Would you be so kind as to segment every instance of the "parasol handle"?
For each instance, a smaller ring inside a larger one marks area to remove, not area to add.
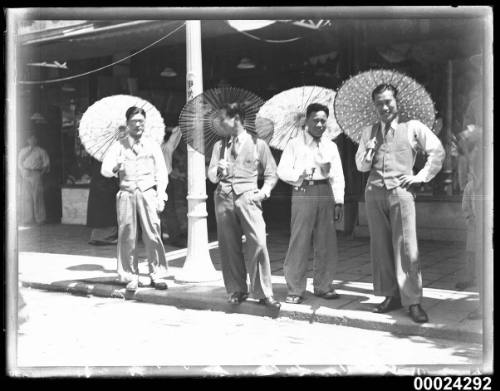
[[[375,154],[375,149],[371,148],[367,150],[365,157],[365,162],[370,163],[372,162],[374,154]]]

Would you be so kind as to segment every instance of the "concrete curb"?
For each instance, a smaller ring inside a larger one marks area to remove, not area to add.
[[[482,334],[465,328],[450,328],[448,324],[436,323],[416,324],[399,314],[392,316],[382,316],[366,310],[337,309],[322,306],[319,298],[310,299],[308,303],[298,305],[283,303],[279,311],[270,309],[251,299],[238,305],[227,304],[227,295],[224,287],[219,284],[185,284],[172,286],[169,282],[170,288],[166,291],[159,291],[149,287],[140,288],[134,293],[127,292],[122,285],[113,284],[111,277],[107,283],[90,281],[84,279],[48,282],[22,281],[23,286],[43,290],[68,293],[79,295],[116,298],[192,309],[220,311],[228,313],[237,313],[276,318],[287,318],[307,321],[311,323],[316,322],[389,332],[401,336],[416,336],[448,339],[460,341],[478,343],[482,343]]]

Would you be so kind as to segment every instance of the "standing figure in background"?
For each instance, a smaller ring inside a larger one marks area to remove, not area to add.
[[[47,152],[42,148],[38,146],[38,140],[36,134],[33,132],[28,135],[28,146],[21,149],[18,159],[18,167],[21,178],[21,220],[22,224],[29,224],[33,223],[42,224],[46,221],[46,212],[43,191],[43,175],[49,171],[50,167],[50,161]]]
[[[266,240],[266,227],[262,211],[262,201],[268,198],[278,179],[276,172],[276,163],[266,142],[248,133],[243,125],[245,113],[240,103],[230,103],[221,108],[221,126],[230,136],[228,141],[220,140],[215,143],[207,175],[211,182],[218,184],[214,197],[218,237],[224,283],[227,291],[230,295],[229,302],[235,304],[245,301],[250,293],[262,304],[275,309],[280,309],[280,303],[273,298],[270,261]],[[246,238],[250,283],[250,291],[248,290],[246,265],[242,250],[242,233]],[[261,189],[258,188],[258,172],[263,171],[264,183]]]
[[[463,192],[462,205],[462,209],[466,223],[467,230],[465,256],[466,258],[465,272],[461,281],[457,282],[456,288],[462,290],[469,288],[477,284],[477,268],[482,266],[476,256],[476,249],[478,242],[477,225],[480,220],[478,211],[480,206],[482,181],[482,174],[479,166],[481,138],[482,134],[482,129],[475,125],[468,125],[466,130],[459,134],[459,143],[467,158],[468,166],[468,180]]]
[[[186,239],[182,232],[177,214],[175,199],[176,190],[174,177],[177,174],[173,172],[173,155],[180,142],[182,135],[180,128],[176,125],[172,130],[167,140],[167,132],[166,132],[164,141],[161,146],[166,165],[167,172],[169,176],[168,184],[166,190],[168,198],[166,205],[166,207],[160,216],[161,221],[162,239],[167,240],[167,243],[180,247],[185,247],[186,243]]]
[[[380,84],[372,92],[372,100],[379,119],[374,125],[363,129],[355,159],[358,170],[362,172],[370,172],[365,189],[366,210],[370,234],[370,244],[373,272],[374,294],[380,296],[385,296],[385,300],[373,310],[377,313],[385,313],[407,305],[412,321],[419,323],[428,322],[428,316],[421,306],[423,290],[416,229],[416,215],[414,197],[414,188],[431,180],[441,169],[445,154],[444,148],[436,135],[424,124],[418,120],[400,121],[398,114],[397,95],[399,91],[391,84]],[[426,153],[427,157],[424,167],[414,176],[413,169],[418,149]]]
[[[118,228],[116,208],[116,195],[119,189],[118,181],[116,177],[110,178],[105,177],[100,173],[102,163],[92,158],[91,169],[91,176],[87,212],[87,226],[92,228],[89,244],[94,245],[106,245],[117,244],[118,232]]]
[[[306,289],[308,261],[312,244],[314,250],[313,263],[313,277],[314,295],[327,299],[335,299],[339,297],[332,285],[338,258],[335,222],[342,217],[345,184],[341,160],[336,143],[322,137],[326,129],[326,122],[329,115],[329,108],[319,103],[312,103],[306,109],[306,128],[287,144],[279,163],[277,172],[280,179],[293,186],[290,241],[284,264],[284,273],[288,289],[287,303],[298,304],[302,302]]]
[[[146,247],[151,285],[157,289],[169,288],[164,280],[168,274],[166,257],[161,237],[159,213],[164,209],[167,196],[165,192],[168,180],[165,162],[160,146],[150,139],[142,137],[145,129],[146,114],[144,109],[133,106],[126,111],[126,136],[114,142],[104,156],[101,172],[104,177],[119,177],[119,190],[116,197],[116,203],[118,222],[118,246],[117,250],[118,272],[121,281],[127,283],[126,290],[134,292],[140,285],[137,248],[138,220],[141,224],[143,241]]]

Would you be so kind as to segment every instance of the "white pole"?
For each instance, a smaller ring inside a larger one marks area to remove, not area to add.
[[[187,197],[188,203],[188,244],[186,260],[182,269],[176,276],[176,280],[180,282],[195,282],[214,281],[220,278],[211,261],[208,246],[206,199],[205,166],[205,155],[188,145],[187,149],[188,159],[188,193]],[[186,78],[187,102],[203,92],[201,34],[201,22],[195,20],[186,22],[186,47],[187,69]],[[203,138],[203,125],[200,112],[200,120],[196,123],[200,126],[195,129],[195,136]]]

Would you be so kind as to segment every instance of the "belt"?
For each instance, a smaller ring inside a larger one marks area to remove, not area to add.
[[[323,184],[329,184],[329,180],[327,179],[323,179],[319,180],[304,180],[301,185],[302,186],[294,186],[294,190],[299,190],[303,189],[307,186],[311,186]]]
[[[302,186],[309,186],[323,184],[328,184],[329,182],[329,180],[327,179],[323,179],[319,180],[304,180],[302,184]]]

